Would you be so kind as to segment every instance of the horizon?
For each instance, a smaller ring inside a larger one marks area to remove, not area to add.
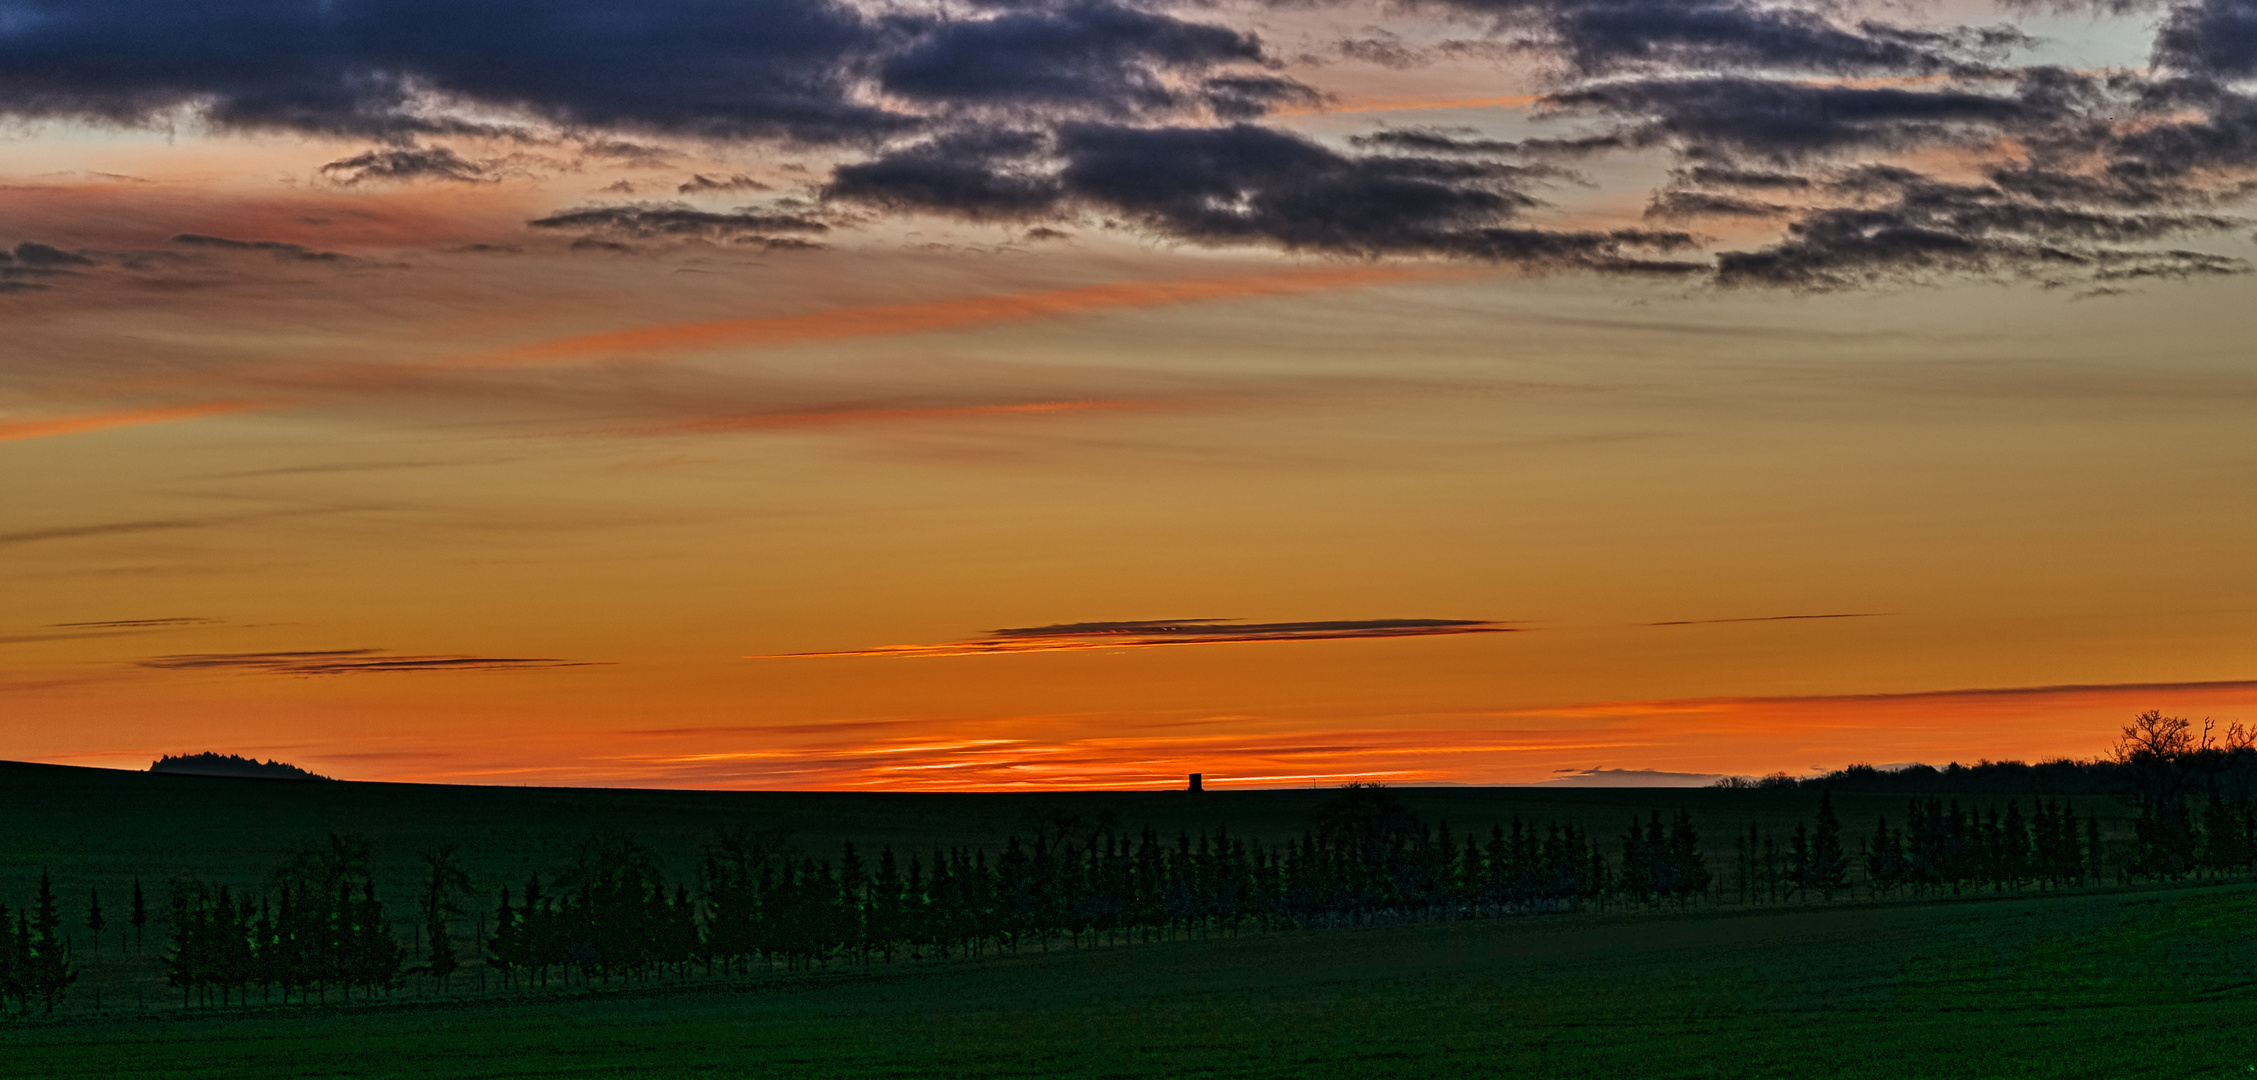
[[[1451,781],[1412,781],[1358,780],[1340,784],[1317,781],[1289,784],[1267,782],[1269,778],[1238,778],[1198,772],[1203,783],[1226,785],[1218,790],[1262,791],[1315,790],[1363,785],[1404,789],[1445,788],[1649,789],[1715,788],[1727,786],[1726,781],[1748,782],[1785,781],[1798,784],[1833,780],[1862,770],[1889,776],[1921,769],[1944,775],[1993,769],[2029,769],[2061,765],[2086,768],[2111,764],[2107,755],[2086,758],[2057,758],[2031,762],[2018,759],[1951,761],[1938,765],[1923,762],[1855,763],[1832,768],[1813,767],[1796,774],[1697,774],[1597,767],[1580,770],[1558,770],[1559,775],[1542,781],[1486,784]],[[162,755],[143,768],[0,760],[0,765],[45,765],[116,772],[229,779],[272,779],[333,782],[431,784],[440,786],[557,788],[571,790],[607,790],[776,793],[825,789],[605,785],[601,784],[518,784],[429,781],[370,780],[328,776],[304,770],[293,763],[210,750]],[[1156,782],[1117,787],[950,789],[965,794],[1160,793],[1187,791],[1186,781],[1165,787]],[[159,770],[163,764],[193,762],[201,758],[219,759],[215,767],[282,767],[299,775]],[[930,793],[925,789],[910,789],[893,793]],[[1194,794],[1207,789],[1188,788]]]
[[[2246,305],[2257,263],[2257,102],[2246,0],[2092,3],[1685,0],[1628,11],[1611,0],[1010,0],[763,0],[431,8],[384,0],[181,7],[134,0],[24,0],[0,32],[0,206],[1,373],[0,700],[7,758],[116,768],[198,743],[354,780],[757,790],[1101,790],[1213,783],[1529,785],[1560,777],[1798,775],[1820,762],[2091,758],[2141,711],[2257,722],[2257,561]]]

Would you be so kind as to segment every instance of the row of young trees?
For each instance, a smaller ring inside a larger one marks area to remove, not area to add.
[[[187,876],[174,881],[170,898],[171,946],[163,961],[168,983],[183,992],[183,1002],[244,1002],[253,986],[270,998],[279,991],[282,1000],[322,998],[334,989],[350,1000],[356,989],[366,996],[391,990],[405,967],[405,952],[385,915],[369,870],[373,844],[365,839],[331,835],[326,845],[294,853],[278,872],[274,895],[241,893]]]

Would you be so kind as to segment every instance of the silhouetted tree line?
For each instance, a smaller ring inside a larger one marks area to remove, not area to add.
[[[969,958],[1030,948],[1091,947],[1245,932],[1569,911],[1592,906],[1689,904],[1729,887],[1712,873],[1689,811],[1630,818],[1612,859],[1599,839],[1574,825],[1513,821],[1463,836],[1419,820],[1390,789],[1352,784],[1318,810],[1304,835],[1274,846],[1246,841],[1222,828],[1166,838],[1153,829],[1059,818],[1005,841],[999,853],[955,847],[914,853],[844,844],[834,861],[799,853],[777,835],[723,829],[705,849],[695,877],[670,881],[653,850],[625,837],[590,841],[570,866],[504,890],[469,942],[507,985],[636,981],[880,961]],[[2252,751],[2238,724],[2217,741],[2187,721],[2147,712],[2126,727],[2113,764],[2136,808],[2131,844],[2107,848],[2092,804],[2050,795],[1977,807],[1934,796],[1910,798],[1900,826],[1883,816],[1863,843],[1847,843],[1828,788],[1811,819],[1774,834],[1753,823],[1733,840],[1737,891],[1741,902],[1826,901],[1851,890],[1853,866],[1870,895],[1930,895],[2257,871],[2257,799],[2234,779]],[[244,1003],[254,988],[267,1000],[390,993],[410,971],[429,974],[443,991],[462,962],[457,934],[471,886],[453,845],[424,851],[416,953],[428,961],[413,967],[377,896],[368,840],[336,836],[288,855],[265,890],[238,890],[185,876],[172,883],[166,974],[186,1002]],[[11,921],[0,906],[0,1004],[51,1007],[77,977],[52,888],[43,876],[37,900]],[[90,895],[86,923],[98,945],[106,924],[98,895]],[[137,942],[149,915],[136,881],[129,918]]]
[[[1922,764],[1886,769],[1860,764],[1819,776],[1730,777],[1718,782],[1719,787],[1746,789],[1801,788],[1866,794],[2034,796],[2055,797],[2107,795],[2136,798],[2174,780],[2195,779],[2204,791],[2215,790],[2231,801],[2257,794],[2257,734],[2238,722],[2221,733],[2208,720],[2199,725],[2151,709],[2125,726],[2112,754],[2092,760],[2060,759],[2031,763],[2015,760],[1948,764],[1940,768]]]

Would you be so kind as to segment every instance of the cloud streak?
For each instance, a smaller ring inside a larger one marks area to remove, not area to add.
[[[995,630],[982,638],[926,645],[894,645],[855,650],[762,655],[748,659],[867,657],[936,657],[1135,648],[1204,644],[1381,639],[1517,632],[1513,629],[1488,620],[1424,619],[1339,620],[1248,624],[1239,620],[1204,618],[1199,619],[1090,622]]]
[[[0,441],[13,441],[81,433],[119,427],[163,423],[272,408],[277,403],[270,401],[233,400],[96,412],[29,420],[0,421]]]
[[[1894,613],[1834,613],[1830,614],[1798,614],[1767,616],[1661,621],[1642,624],[1651,627],[1659,627],[1776,621],[1844,619],[1883,617]]]
[[[522,670],[601,665],[606,662],[544,658],[495,657],[454,654],[442,655],[398,655],[382,649],[363,648],[338,650],[181,654],[152,657],[137,661],[138,666],[166,670],[239,670],[296,676],[410,672]]]
[[[501,366],[598,358],[649,356],[718,348],[772,347],[945,330],[1081,313],[1228,299],[1280,296],[1461,276],[1468,272],[1436,268],[1356,267],[1226,279],[1116,283],[909,304],[853,307],[771,318],[668,324],[551,340],[465,357],[447,363],[462,367]]]

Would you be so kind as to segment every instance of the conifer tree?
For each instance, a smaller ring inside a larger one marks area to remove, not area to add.
[[[468,894],[471,881],[459,862],[459,845],[447,844],[425,851],[423,857],[427,871],[422,894],[422,912],[431,955],[425,968],[439,984],[440,991],[444,994],[450,976],[458,967],[448,917],[463,914],[457,898]]]
[[[135,933],[135,952],[141,951],[144,930],[149,917],[141,885],[137,876],[133,881],[130,901],[129,922]]]
[[[49,874],[43,870],[35,900],[29,927],[27,957],[26,1000],[34,994],[42,1000],[46,1011],[51,1013],[56,1002],[79,976],[79,971],[70,961],[69,948],[62,936],[63,921]]]
[[[13,928],[14,924],[8,917],[8,910],[4,904],[0,904],[0,1011],[4,1011],[10,1000],[21,1000],[21,986],[22,970],[20,942]]]
[[[2104,865],[2102,836],[2096,812],[2088,812],[2086,827],[2087,839],[2085,853],[2086,860],[2085,879],[2092,881],[2101,880]]]
[[[1841,826],[1832,806],[1830,789],[1823,790],[1817,813],[1816,828],[1810,840],[1803,887],[1820,892],[1823,898],[1830,901],[1834,893],[1847,888],[1848,859],[1842,841]]]
[[[1791,898],[1804,898],[1806,893],[1811,890],[1813,878],[1812,846],[1807,825],[1798,821],[1790,843],[1787,862],[1786,883]]]
[[[1669,857],[1674,897],[1682,904],[1693,898],[1706,895],[1711,881],[1711,874],[1699,847],[1698,835],[1688,811],[1679,809],[1672,824],[1669,839]]]
[[[98,954],[100,947],[100,935],[107,925],[101,906],[98,889],[90,889],[89,898],[89,908],[86,924],[92,936],[94,950]]]

